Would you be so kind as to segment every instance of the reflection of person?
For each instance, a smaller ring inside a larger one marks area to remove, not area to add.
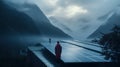
[[[57,43],[55,47],[55,49],[56,59],[60,59],[61,57],[62,47],[59,43],[59,41],[57,41]]]

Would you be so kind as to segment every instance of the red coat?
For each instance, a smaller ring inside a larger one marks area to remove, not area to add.
[[[55,50],[56,58],[59,59],[61,58],[62,46],[61,48],[60,44],[58,44],[55,46]]]

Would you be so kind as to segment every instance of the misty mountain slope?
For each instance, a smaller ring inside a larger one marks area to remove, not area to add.
[[[37,5],[31,4],[23,4],[25,5],[12,6],[14,7],[18,10],[25,13],[26,14],[32,18],[35,22],[36,27],[40,30],[42,36],[58,37],[69,37],[67,38],[71,37],[69,35],[65,33],[57,27],[56,27],[50,23],[50,21],[48,19],[40,9]]]
[[[48,18],[50,19],[52,24],[59,27],[60,28],[66,30],[68,32],[72,32],[72,30],[65,25],[59,22],[56,18],[51,16],[51,17]]]
[[[101,36],[100,32],[104,33],[108,33],[112,31],[110,30],[116,25],[120,25],[120,14],[117,14],[115,11],[114,14],[107,20],[105,24],[101,25],[96,31],[91,34],[88,38],[100,37]]]
[[[57,19],[56,18],[51,16],[50,18],[49,16],[49,18],[51,22],[51,24],[52,24],[56,27],[57,27],[66,33],[70,35],[71,32],[74,32],[69,28],[67,27],[69,26],[67,26],[62,23]],[[72,35],[71,36],[72,38]],[[74,38],[74,37],[73,36],[73,38]]]
[[[70,36],[64,33],[64,32],[57,28],[52,25],[47,18],[37,6],[32,4],[32,5],[27,4],[19,6],[20,7],[13,5],[11,6],[8,4],[9,5],[1,4],[2,7],[0,7],[1,11],[0,14],[1,12],[0,16],[1,20],[0,21],[1,22],[0,25],[0,34],[27,34],[27,35],[31,34],[35,34],[43,36],[63,37],[70,37]]]
[[[10,34],[14,34],[12,35],[17,34],[40,34],[40,33],[36,26],[35,25],[33,20],[31,19],[33,18],[31,18],[25,14],[21,12],[18,12],[18,11],[14,9],[9,7],[9,6],[2,3],[0,5],[0,34],[5,34],[3,35],[8,34],[6,35]]]

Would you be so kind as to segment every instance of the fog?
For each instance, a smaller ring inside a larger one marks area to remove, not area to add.
[[[89,0],[91,1],[85,0],[78,0],[80,1],[76,0],[22,0],[18,1],[14,0],[5,0],[7,4],[7,2],[17,3],[15,4],[19,5],[22,5],[27,3],[32,4],[36,4],[43,12],[51,22],[53,25],[59,28],[65,32],[66,33],[72,36],[73,38],[81,40],[81,39],[85,39],[91,34],[101,25],[106,23],[107,19],[107,18],[103,20],[99,20],[98,18],[107,14],[108,14],[116,9],[120,5],[120,1],[118,0],[99,0],[101,1],[93,0]],[[106,16],[109,18],[110,15]],[[63,28],[64,25],[65,28]],[[61,25],[62,23],[62,26]]]

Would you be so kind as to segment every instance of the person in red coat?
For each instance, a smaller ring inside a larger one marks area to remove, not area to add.
[[[56,59],[60,59],[61,57],[62,47],[59,42],[58,40],[57,43],[55,47],[55,51]]]

